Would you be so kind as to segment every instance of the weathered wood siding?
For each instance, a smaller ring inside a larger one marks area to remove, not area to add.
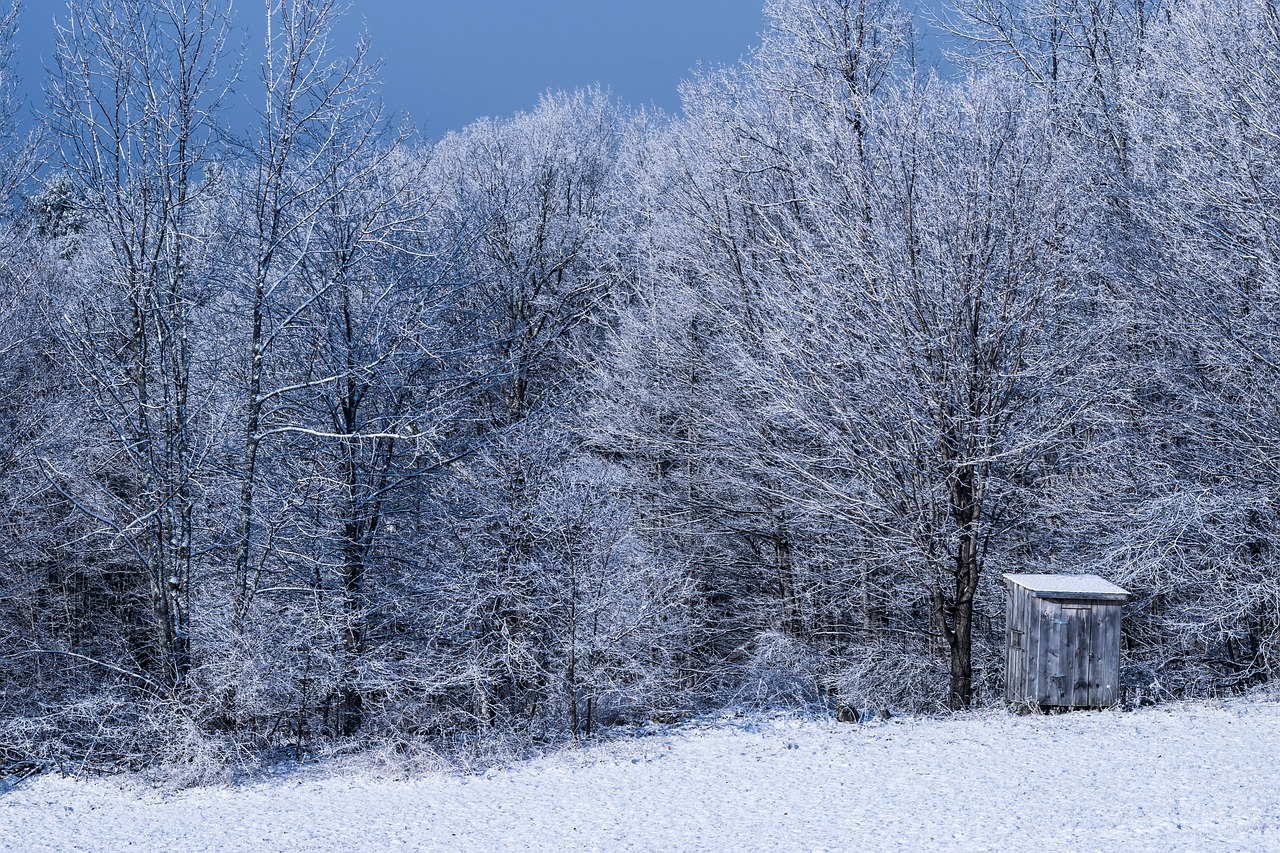
[[[1010,582],[1007,597],[1006,700],[1042,706],[1071,707],[1107,707],[1118,702],[1121,604],[1117,601],[1042,596]]]
[[[1005,699],[1009,702],[1018,702],[1029,701],[1034,689],[1029,683],[1028,653],[1031,639],[1027,634],[1029,619],[1026,612],[1028,592],[1017,585],[1009,584],[1007,599],[1006,634],[1006,682]]]

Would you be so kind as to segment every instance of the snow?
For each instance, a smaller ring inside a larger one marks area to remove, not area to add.
[[[1240,698],[1224,703],[1171,704],[1132,712],[1110,711],[1020,717],[997,710],[947,718],[898,719],[859,725],[784,717],[728,719],[565,751],[475,775],[435,771],[404,780],[323,768],[235,786],[170,791],[148,787],[137,778],[77,780],[49,774],[0,792],[0,850],[18,851],[448,850],[844,850],[874,851],[975,850],[1280,851],[1280,703]]]
[[[1078,575],[1030,574],[1003,574],[1004,579],[1039,594],[1048,596],[1061,595],[1084,598],[1125,600],[1130,597],[1130,593],[1122,588],[1096,575],[1090,574]]]

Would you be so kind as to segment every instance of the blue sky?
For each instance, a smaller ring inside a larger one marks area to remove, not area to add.
[[[374,55],[384,58],[383,93],[387,108],[410,116],[427,138],[435,138],[485,115],[504,116],[533,106],[542,91],[587,86],[597,82],[610,88],[618,99],[630,104],[655,104],[671,112],[679,108],[677,85],[698,63],[731,64],[752,50],[763,27],[762,0],[420,0],[356,0],[338,35],[343,48],[353,43],[362,25],[367,27]],[[39,86],[53,46],[52,18],[65,10],[62,0],[27,0],[19,35],[18,70],[29,98],[39,103]],[[238,26],[260,34],[264,0],[238,0]],[[256,66],[246,63],[245,74],[253,74]]]
[[[428,135],[455,128],[481,115],[504,115],[533,106],[540,91],[586,86],[598,82],[611,88],[617,97],[630,104],[655,104],[671,111],[678,108],[677,84],[698,63],[731,64],[752,49],[763,26],[762,0],[542,0],[533,3],[508,0],[365,0],[354,12],[365,19],[375,52],[384,56],[387,106],[407,109]]]

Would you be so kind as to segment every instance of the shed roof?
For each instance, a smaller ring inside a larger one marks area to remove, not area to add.
[[[1127,600],[1130,596],[1130,592],[1095,575],[1019,574],[1003,574],[1005,580],[1044,597],[1056,597],[1101,600]]]

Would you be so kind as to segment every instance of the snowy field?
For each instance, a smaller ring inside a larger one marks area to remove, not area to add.
[[[1280,851],[1280,703],[1244,699],[1223,703],[1177,704],[1139,710],[1022,717],[996,711],[949,719],[901,719],[858,725],[788,719],[738,719],[564,752],[473,776],[435,772],[410,779],[382,778],[369,771],[307,770],[241,786],[166,791],[129,778],[81,781],[49,776],[0,789],[0,848],[6,851],[135,850],[176,851],[588,850],[1123,851]]]

